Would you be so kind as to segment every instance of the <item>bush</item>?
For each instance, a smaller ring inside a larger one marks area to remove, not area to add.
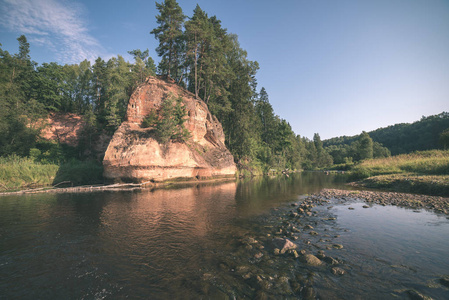
[[[157,114],[155,110],[152,110],[143,120],[141,126],[141,127],[145,128],[154,127],[157,125],[158,119]]]
[[[67,163],[65,163],[60,166],[58,171],[53,182],[53,185],[63,182],[67,181],[72,185],[79,185],[98,184],[103,183],[103,166],[99,162],[95,161],[86,161],[72,160]]]

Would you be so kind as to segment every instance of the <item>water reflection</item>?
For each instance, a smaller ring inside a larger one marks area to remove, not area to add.
[[[343,177],[327,176],[321,173],[305,173],[273,178],[260,177],[250,180],[213,185],[202,184],[197,186],[166,190],[79,194],[48,194],[0,197],[0,298],[44,299],[49,298],[140,298],[162,299],[171,298],[196,298],[215,294],[204,286],[204,275],[211,271],[220,272],[220,257],[228,257],[227,253],[234,251],[236,241],[243,231],[249,234],[254,230],[256,217],[269,213],[271,209],[297,199],[298,195],[313,193],[324,187],[339,187],[344,181]],[[228,281],[228,285],[235,288],[234,284]]]

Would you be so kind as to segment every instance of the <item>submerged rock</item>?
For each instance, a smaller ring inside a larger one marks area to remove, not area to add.
[[[324,256],[323,261],[324,261],[329,264],[332,265],[340,264],[338,263],[340,262],[335,259],[329,256],[325,257]]]
[[[444,277],[440,278],[440,283],[445,286],[448,287],[449,287],[449,276],[442,276]]]
[[[301,298],[307,300],[312,300],[316,299],[316,293],[313,287],[311,286],[305,286],[301,292]]]
[[[304,254],[300,259],[302,262],[312,266],[320,266],[322,263],[322,261],[318,258],[312,254]]]
[[[343,245],[339,244],[334,244],[333,243],[332,248],[337,249],[343,249]]]
[[[340,276],[345,274],[345,271],[342,269],[337,267],[333,267],[331,270],[332,274]]]
[[[407,293],[410,299],[413,300],[432,300],[432,298],[424,295],[417,291],[413,290],[408,290]]]
[[[293,242],[286,238],[275,238],[273,241],[273,246],[277,249],[279,249],[280,254],[283,254],[289,250],[295,250],[297,247],[297,245],[293,243]]]

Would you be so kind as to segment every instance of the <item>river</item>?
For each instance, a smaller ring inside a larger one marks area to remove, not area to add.
[[[293,240],[299,248],[316,255],[319,250],[332,257],[344,274],[338,275],[332,273],[332,265],[309,266],[289,254],[274,255],[270,245],[281,223],[289,222],[288,215],[305,196],[325,188],[344,188],[345,178],[341,175],[328,175],[312,172],[271,178],[266,177],[243,181],[152,190],[66,194],[42,194],[0,197],[0,299],[242,299],[263,298],[376,299],[408,299],[407,291],[413,290],[438,299],[449,299],[449,289],[440,283],[441,276],[449,275],[449,221],[445,216],[422,210],[418,211],[390,206],[372,206],[368,209],[362,208],[362,203],[326,203],[315,207],[312,215],[293,222],[297,225],[313,227],[313,235],[302,227]],[[334,243],[342,244],[344,249],[331,249],[325,246]]]

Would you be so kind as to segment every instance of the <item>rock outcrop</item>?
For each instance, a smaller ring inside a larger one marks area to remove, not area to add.
[[[45,139],[55,141],[62,144],[66,144],[75,148],[78,144],[82,130],[85,124],[81,116],[71,113],[50,113],[47,118],[48,119],[41,121],[46,125],[41,131],[40,136]]]
[[[222,127],[216,118],[209,111],[206,104],[191,93],[174,84],[155,77],[148,77],[146,81],[135,90],[128,104],[126,119],[114,134],[106,152],[103,163],[104,167],[104,176],[115,181],[130,181],[134,182],[161,181],[177,178],[188,178],[229,177],[234,176],[236,169],[232,155],[224,144],[224,135]],[[164,98],[170,95],[182,97],[184,106],[188,115],[184,124],[189,131],[191,136],[186,142],[178,142],[170,141],[164,144],[160,144],[155,137],[154,130],[150,128],[142,128],[141,124],[144,118],[153,110],[159,110]]]
[[[50,113],[46,118],[39,121],[38,125],[42,127],[40,133],[40,137],[46,140],[57,142],[59,144],[65,144],[72,147],[77,147],[83,138],[83,133],[86,123],[82,116],[71,113]],[[94,157],[100,162],[103,158],[106,150],[112,137],[112,136],[105,131],[95,133],[95,138],[89,140],[89,148],[84,148],[83,155],[86,157]]]

